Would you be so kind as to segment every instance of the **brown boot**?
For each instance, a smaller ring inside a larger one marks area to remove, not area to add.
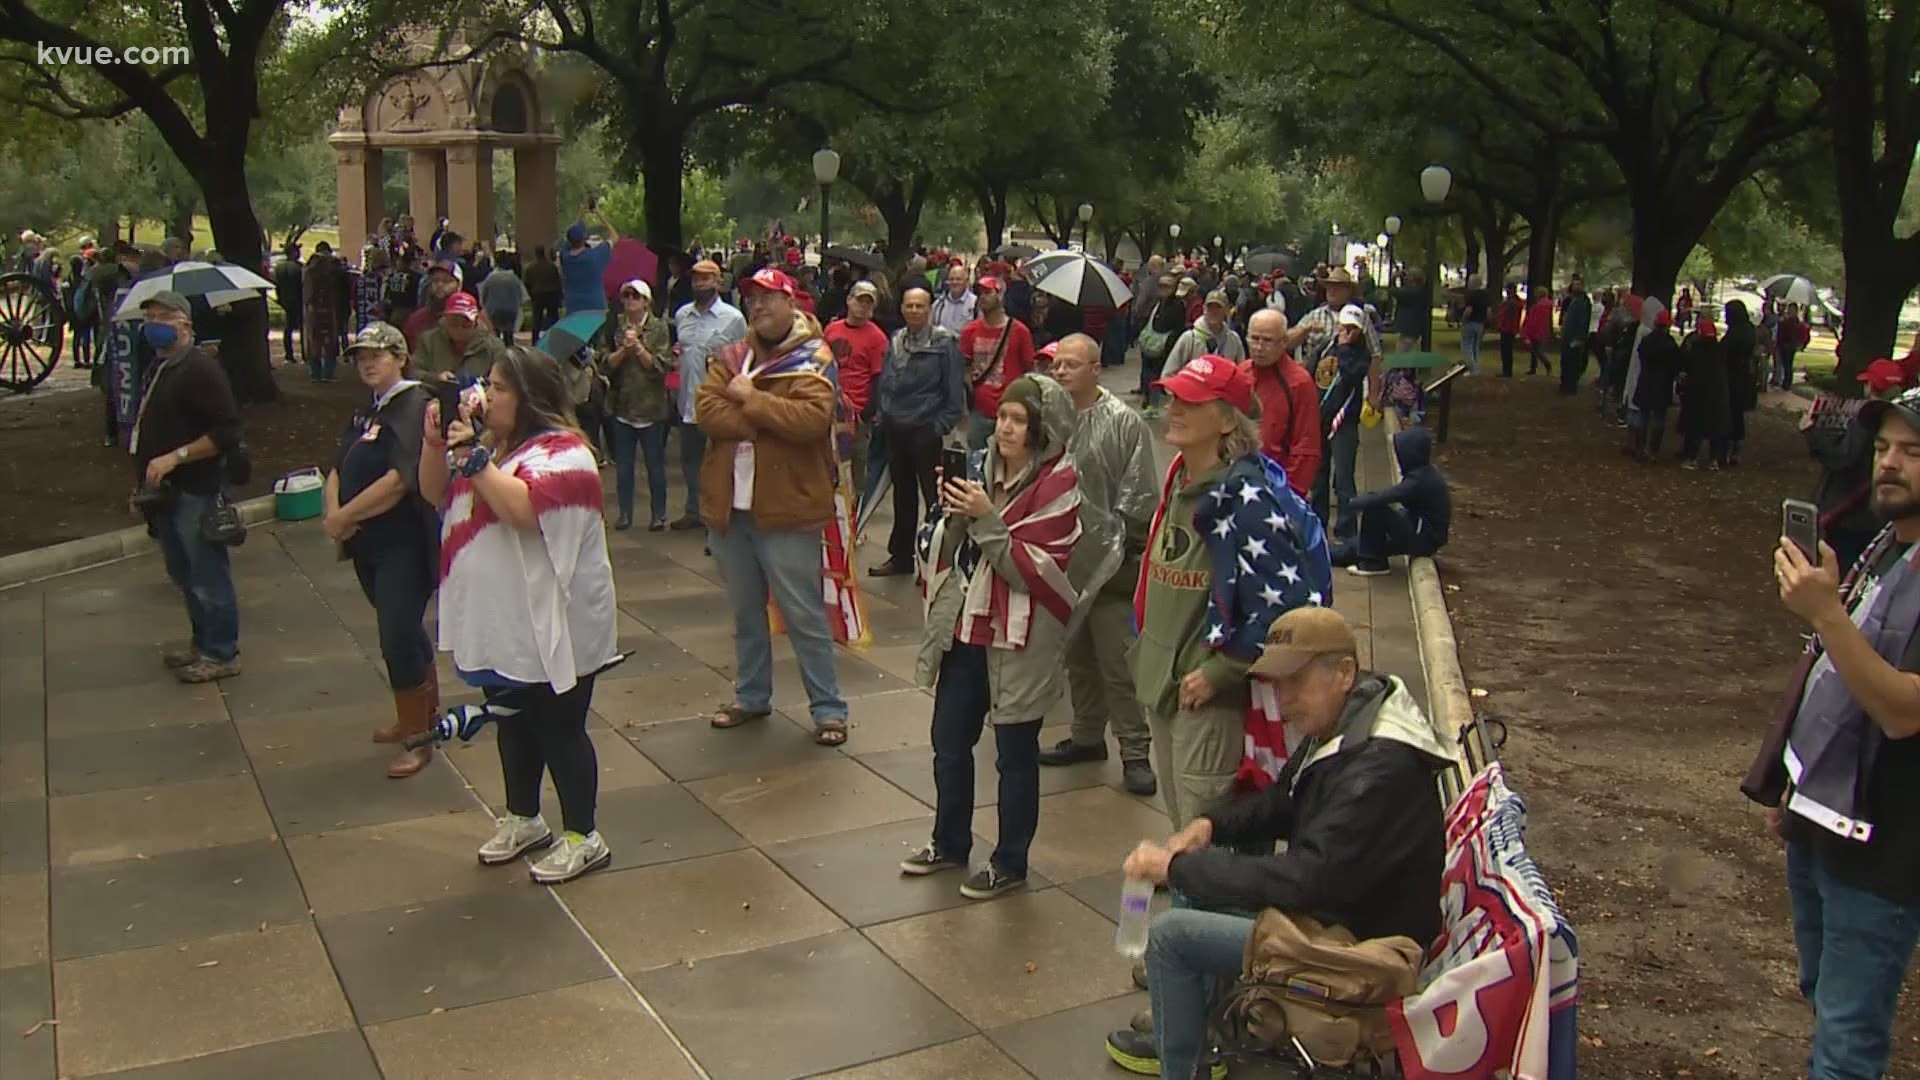
[[[400,738],[426,733],[432,721],[430,686],[423,686],[394,692]],[[410,777],[425,767],[433,758],[433,748],[428,745],[413,749],[402,749],[386,770],[388,777],[396,779]]]
[[[429,665],[427,671],[427,681],[420,690],[427,695],[427,707],[429,722],[440,712],[437,666]],[[404,716],[397,715],[395,724],[376,730],[371,737],[375,743],[396,743],[401,741],[406,733],[402,730],[405,720]],[[395,692],[396,713],[399,714],[401,698],[400,693]]]

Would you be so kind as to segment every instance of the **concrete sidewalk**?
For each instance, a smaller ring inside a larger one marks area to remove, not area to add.
[[[697,534],[611,533],[627,662],[602,678],[592,729],[601,764],[600,827],[615,852],[612,868],[555,890],[531,885],[523,865],[485,870],[473,858],[503,800],[496,754],[487,734],[406,781],[388,781],[369,730],[389,715],[371,608],[315,523],[257,530],[236,556],[246,674],[216,687],[180,687],[159,667],[158,648],[185,635],[180,602],[153,555],[0,594],[0,1075],[12,1080],[109,1075],[144,1078],[711,1077],[1117,1077],[1099,1042],[1145,1004],[1112,946],[1121,859],[1136,841],[1168,831],[1157,801],[1124,794],[1117,761],[1046,770],[1031,889],[985,904],[961,899],[956,876],[904,880],[894,866],[931,828],[930,696],[910,682],[922,619],[910,581],[865,579],[875,643],[838,657],[854,728],[844,749],[812,744],[795,661],[777,644],[775,717],[745,730],[712,731],[704,716],[729,699],[733,656],[726,602]],[[1337,574],[1334,604],[1361,629],[1363,660],[1424,690],[1405,573],[1368,580]],[[979,836],[994,835],[992,740],[978,754]],[[1386,443],[1377,428],[1364,445],[1362,487],[1387,483]],[[1065,736],[1066,703],[1050,714],[1045,743]],[[870,543],[862,568],[884,556]]]

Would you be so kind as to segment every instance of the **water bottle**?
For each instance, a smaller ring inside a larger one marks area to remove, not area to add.
[[[1123,881],[1120,903],[1120,916],[1115,939],[1116,948],[1123,955],[1131,959],[1138,959],[1144,955],[1148,942],[1151,902],[1155,887],[1150,881],[1128,878]]]

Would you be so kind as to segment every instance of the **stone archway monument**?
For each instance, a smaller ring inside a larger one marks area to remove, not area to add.
[[[343,108],[330,141],[336,152],[341,255],[355,261],[370,233],[384,217],[410,213],[423,243],[443,215],[455,232],[485,244],[497,236],[492,173],[496,152],[511,152],[515,178],[514,223],[517,246],[550,245],[556,237],[556,157],[560,138],[555,132],[538,71],[527,51],[508,51],[481,61],[424,68],[394,77],[358,103]],[[383,197],[385,155],[390,152],[407,154],[409,202],[405,208],[386,208]],[[422,37],[421,59],[428,57],[432,37]]]

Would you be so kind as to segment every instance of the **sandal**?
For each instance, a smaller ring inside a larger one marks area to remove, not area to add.
[[[718,729],[728,729],[741,726],[752,721],[764,719],[771,715],[771,710],[749,711],[737,704],[731,704],[722,708],[710,721],[711,727]]]
[[[848,737],[848,728],[845,720],[834,719],[818,722],[813,738],[817,745],[828,747],[837,747],[845,744]]]

